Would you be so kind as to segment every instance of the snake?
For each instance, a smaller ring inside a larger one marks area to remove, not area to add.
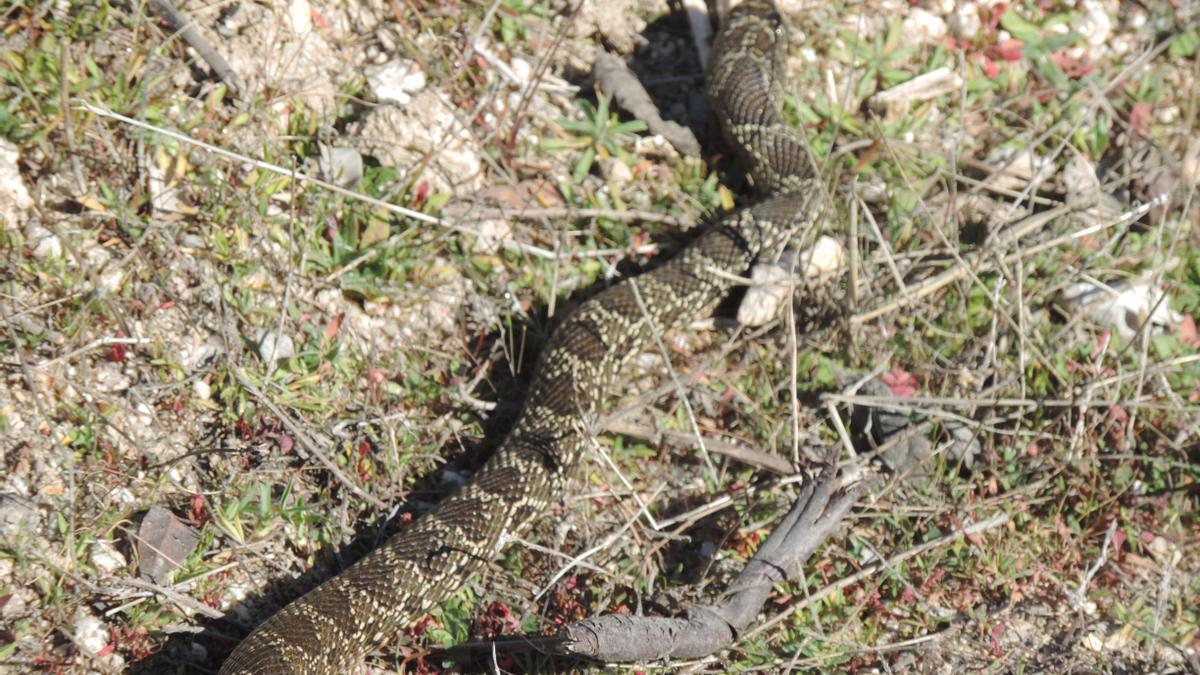
[[[350,567],[289,604],[262,623],[236,647],[220,669],[220,674],[327,674],[348,672],[370,652],[450,598],[469,576],[479,572],[566,493],[577,460],[590,446],[591,430],[635,356],[655,346],[663,332],[676,329],[711,312],[757,259],[777,254],[788,240],[818,218],[818,192],[802,138],[783,116],[783,64],[787,48],[787,27],[772,0],[747,0],[733,9],[712,41],[706,87],[712,109],[726,139],[743,162],[756,194],[754,203],[717,220],[665,263],[615,284],[584,301],[557,326],[542,349],[523,407],[508,435],[471,480]]]

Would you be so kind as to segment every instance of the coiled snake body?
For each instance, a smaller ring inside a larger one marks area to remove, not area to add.
[[[467,576],[480,571],[510,537],[518,536],[562,494],[573,466],[587,444],[589,425],[630,360],[648,347],[657,333],[675,328],[710,311],[758,256],[774,254],[790,236],[817,216],[816,195],[802,142],[780,117],[781,67],[785,46],[784,25],[770,0],[751,0],[737,7],[714,40],[708,84],[709,98],[728,139],[747,162],[752,179],[765,198],[754,206],[724,218],[662,266],[607,289],[586,302],[560,324],[544,348],[522,412],[510,434],[473,480],[356,564],[279,611],[242,642],[221,669],[221,673],[345,673],[363,654],[426,614],[453,593]]]

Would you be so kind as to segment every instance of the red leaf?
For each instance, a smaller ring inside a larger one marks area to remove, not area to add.
[[[1024,45],[1023,41],[1013,38],[1009,38],[995,45],[993,52],[996,57],[1003,60],[1011,62],[1019,61],[1022,57],[1022,52]]]
[[[1148,136],[1149,130],[1149,124],[1152,117],[1151,105],[1143,101],[1139,101],[1132,106],[1129,115],[1129,124],[1134,132],[1142,136]]]
[[[327,323],[325,327],[325,335],[327,339],[331,340],[336,336],[345,317],[345,312],[338,314]]]
[[[981,62],[984,73],[989,79],[997,77],[1000,71],[999,65],[987,56],[980,53],[979,58]]]
[[[1189,315],[1185,315],[1177,330],[1180,341],[1194,348],[1200,347],[1200,331],[1198,331],[1196,323],[1193,317]]]

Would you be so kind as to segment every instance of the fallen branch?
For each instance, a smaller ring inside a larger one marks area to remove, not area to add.
[[[178,11],[169,0],[150,0],[150,6],[176,33],[180,35],[211,68],[216,76],[228,86],[231,94],[238,95],[240,88],[236,74],[224,58],[204,37],[191,20]]]
[[[756,619],[774,584],[786,580],[800,565],[838,526],[850,508],[869,486],[865,481],[847,489],[835,490],[836,458],[829,461],[816,479],[807,484],[789,512],[759,549],[721,599],[714,604],[693,608],[686,618],[645,617],[614,615],[594,617],[572,624],[565,629],[566,639],[553,646],[562,653],[610,662],[649,661],[676,658],[701,658],[729,646]]]
[[[738,443],[706,436],[702,440],[708,451],[726,456],[751,466],[763,468],[784,476],[792,475],[797,472],[788,460],[778,455],[772,454]],[[697,446],[696,436],[688,433],[658,429],[654,427],[617,420],[613,420],[604,426],[607,431],[648,441],[654,444],[668,443],[677,447],[690,448]]]
[[[612,97],[614,101],[633,116],[644,121],[649,131],[664,136],[681,155],[696,157],[700,155],[699,143],[690,129],[672,121],[663,120],[656,106],[637,77],[629,70],[623,60],[606,52],[601,48],[597,48],[593,65],[593,75],[601,90]]]

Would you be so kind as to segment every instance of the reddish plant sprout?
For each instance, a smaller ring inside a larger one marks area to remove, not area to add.
[[[106,360],[116,363],[124,363],[128,359],[129,353],[129,349],[128,345],[121,343],[109,345],[105,356]],[[122,338],[126,337],[123,331],[119,330],[115,334],[115,338]]]
[[[519,632],[520,622],[516,619],[508,605],[494,600],[489,604],[484,612],[477,615],[478,634],[485,639],[495,639],[504,635]]]
[[[206,501],[201,493],[192,494],[188,515],[190,523],[195,527],[199,527],[211,520],[211,515],[207,507]]]
[[[918,390],[919,384],[917,378],[897,365],[893,370],[883,375],[882,378],[883,383],[887,386],[894,396],[904,398],[914,396]]]

